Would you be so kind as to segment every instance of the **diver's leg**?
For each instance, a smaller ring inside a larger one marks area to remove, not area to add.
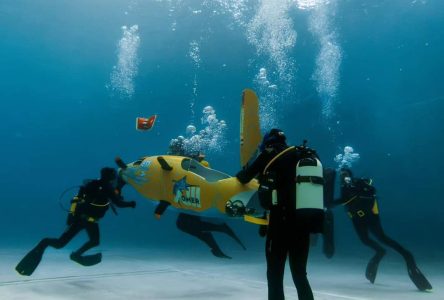
[[[85,225],[85,228],[87,232],[89,239],[89,240],[76,251],[74,252],[78,255],[81,255],[88,250],[99,245],[100,243],[100,235],[99,226],[98,224],[94,222],[95,223],[89,223]]]
[[[200,221],[199,217],[189,215],[180,213],[176,222],[177,228],[182,231],[196,237],[202,241],[210,247],[212,253],[216,256],[222,258],[231,258],[223,253],[214,238],[212,234],[208,231],[202,230],[202,225]]]
[[[283,283],[286,259],[288,251],[287,244],[283,237],[279,237],[273,238],[267,237],[266,244],[267,277],[268,287],[268,300],[285,300],[284,294]]]
[[[369,237],[369,227],[367,221],[367,220],[358,219],[353,217],[352,222],[353,220],[353,225],[358,236],[362,243],[367,246],[373,249],[378,253],[385,253],[385,249],[376,242]]]
[[[56,249],[58,249],[62,248],[76,236],[83,228],[83,227],[80,222],[74,222],[70,225],[69,225],[59,238],[45,238],[41,240],[37,246],[41,249],[45,250],[48,246],[50,246]]]
[[[246,248],[242,242],[235,233],[229,226],[226,222],[220,223],[212,223],[208,221],[206,221],[201,218],[197,216],[191,215],[186,216],[189,218],[194,218],[193,225],[198,231],[205,232],[210,232],[212,231],[224,233],[231,237],[232,238],[245,250],[247,249]]]
[[[357,232],[358,236],[363,244],[375,250],[376,254],[371,258],[367,266],[366,271],[366,278],[372,283],[374,283],[377,274],[377,270],[380,262],[385,254],[385,249],[376,242],[369,237],[369,230],[367,216],[364,218],[354,217],[352,220],[356,232]]]
[[[398,243],[386,235],[382,227],[380,219],[378,215],[373,215],[369,220],[369,229],[372,234],[380,241],[386,245],[392,248],[396,251],[402,255],[405,260],[407,265],[415,265],[415,261],[413,255],[409,251],[404,248]]]
[[[289,262],[293,280],[297,290],[299,300],[312,300],[314,299],[311,287],[307,278],[306,268],[308,257],[310,245],[310,232],[298,232],[295,237],[288,237],[291,242],[289,252]]]
[[[397,242],[387,236],[384,231],[382,227],[380,219],[378,215],[372,215],[370,223],[370,231],[383,243],[392,248],[396,251],[402,255],[406,262],[408,273],[411,279],[418,289],[423,290],[431,290],[432,286],[431,285],[422,273],[417,266],[414,258],[412,254]]]
[[[102,259],[102,254],[98,253],[90,255],[81,255],[85,252],[90,249],[99,245],[100,241],[100,237],[99,224],[95,223],[86,223],[85,226],[89,239],[89,240],[76,251],[70,254],[70,258],[74,261],[84,266],[91,266],[100,263]]]
[[[59,249],[65,246],[82,228],[78,222],[72,223],[58,239],[54,238],[44,238],[29,252],[26,255],[18,264],[15,269],[18,273],[22,275],[29,276],[33,273],[40,263],[44,253],[45,249],[49,246]]]

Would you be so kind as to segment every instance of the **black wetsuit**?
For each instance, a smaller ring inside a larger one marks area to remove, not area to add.
[[[334,201],[334,205],[343,204],[347,212],[352,221],[355,230],[363,244],[373,249],[376,253],[370,260],[367,266],[366,273],[366,278],[374,284],[379,263],[387,251],[377,242],[369,237],[369,233],[372,233],[379,241],[395,250],[402,255],[406,263],[409,275],[414,283],[420,290],[431,289],[431,286],[419,270],[416,265],[413,255],[398,243],[386,235],[382,227],[379,215],[379,211],[376,199],[376,190],[371,184],[371,179],[358,179],[354,178],[348,183],[342,182],[341,189],[341,198]]]
[[[212,254],[218,257],[223,258],[231,258],[231,257],[223,253],[213,236],[212,232],[217,232],[224,233],[228,235],[234,239],[245,250],[246,248],[230,227],[226,223],[222,222],[218,223],[212,222],[208,220],[207,221],[200,217],[195,215],[180,213],[178,216],[176,223],[177,228],[182,231],[196,237],[203,242],[208,245],[211,250]]]
[[[231,228],[225,223],[213,223],[208,220],[206,221],[202,218],[198,216],[184,213],[179,213],[176,223],[178,229],[199,239],[208,245],[213,255],[222,258],[231,258],[231,257],[223,253],[213,236],[212,231],[224,233],[233,238],[244,250],[246,249],[244,245]],[[187,157],[195,160],[208,168],[209,166],[208,162],[204,161],[204,156],[202,156],[200,152],[192,154],[187,152],[184,148],[183,143],[177,141],[176,143],[170,144],[168,154],[171,155]],[[170,204],[169,202],[161,200],[155,210],[155,214],[159,216],[163,214]]]
[[[284,157],[277,159],[270,168],[274,170],[276,175],[277,205],[268,206],[263,203],[264,208],[270,210],[270,216],[266,242],[267,275],[269,300],[280,300],[284,298],[283,280],[286,260],[288,255],[292,276],[300,300],[312,300],[313,296],[311,288],[307,278],[306,268],[309,251],[310,233],[314,230],[321,231],[322,219],[315,219],[296,210],[296,189],[295,178],[296,166],[301,157],[299,151],[291,151]],[[265,149],[252,164],[246,167],[236,175],[240,182],[246,183],[259,174],[259,183],[263,179],[261,174],[268,163],[279,153],[288,147],[283,144],[275,144],[270,148]]]
[[[67,228],[59,238],[45,238],[41,240],[37,247],[43,252],[48,246],[58,249],[62,248],[76,236],[81,230],[85,229],[90,239],[76,251],[72,254],[71,258],[75,258],[80,256],[89,249],[99,245],[100,241],[100,233],[97,221],[104,216],[110,205],[115,205],[122,208],[136,206],[134,201],[127,202],[123,200],[119,188],[115,189],[111,184],[97,180],[93,180],[81,187],[78,194],[79,200],[74,211],[69,213],[67,223]]]
[[[236,241],[244,250],[246,249],[244,245],[231,228],[224,222],[215,223],[195,215],[183,213],[179,213],[176,223],[178,229],[199,239],[208,245],[213,255],[222,258],[231,258],[231,257],[223,253],[213,236],[212,232],[218,232],[225,233]],[[155,210],[155,215],[162,215],[170,204],[168,201],[160,201]]]

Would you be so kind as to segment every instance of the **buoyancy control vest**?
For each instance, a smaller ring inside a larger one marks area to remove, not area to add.
[[[77,196],[74,197],[71,201],[70,215],[75,216],[79,216],[83,218],[87,219],[88,222],[95,222],[104,216],[110,205],[111,204],[107,196],[106,186],[105,188],[100,184],[99,180],[85,180],[83,185],[81,186]]]
[[[324,188],[323,167],[314,150],[304,146],[294,146],[287,148],[279,153],[267,164],[262,173],[258,193],[261,204],[265,209],[269,209],[274,205],[278,205],[278,200],[276,186],[276,173],[271,166],[277,161],[284,158],[285,155],[293,151],[298,151],[301,158],[297,163],[295,173],[296,196],[295,203],[296,210],[307,209],[324,210]]]
[[[375,215],[379,214],[379,211],[376,199],[376,188],[372,184],[372,179],[366,178],[353,178],[352,183],[348,186],[344,187],[348,193],[347,197],[345,197],[343,205],[346,206],[349,217],[352,218],[357,216],[361,218],[365,217],[369,214],[373,214]]]

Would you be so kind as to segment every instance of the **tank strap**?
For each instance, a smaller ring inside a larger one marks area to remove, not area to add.
[[[265,175],[267,170],[271,165],[274,162],[280,157],[291,150],[295,149],[296,147],[294,146],[292,146],[282,151],[278,154],[268,163],[264,169],[263,174],[264,175]]]
[[[305,176],[297,175],[296,179],[296,183],[305,183],[307,182],[320,185],[324,185],[325,181],[323,177],[315,176]]]
[[[91,202],[93,203],[88,203],[91,205],[97,207],[105,207],[111,204],[110,203],[109,200],[107,203],[103,204],[98,204]]]

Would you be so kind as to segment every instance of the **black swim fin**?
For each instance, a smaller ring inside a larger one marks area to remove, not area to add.
[[[28,253],[25,256],[17,265],[15,269],[20,275],[29,276],[33,273],[41,261],[44,251],[41,246],[37,246],[34,248]]]
[[[245,246],[232,229],[225,223],[224,222],[222,232],[226,233],[226,234],[232,238],[245,250],[246,250],[246,248]]]
[[[216,249],[212,248],[214,249],[211,249],[212,254],[217,257],[222,258],[232,259],[233,258],[225,254],[219,249],[218,248]]]
[[[421,291],[430,291],[433,289],[432,286],[426,278],[418,268],[417,266],[413,266],[408,268],[408,273],[410,278],[417,288]]]
[[[376,254],[369,262],[366,269],[366,278],[373,284],[375,281],[379,264],[385,254],[385,250]]]
[[[163,170],[169,171],[173,170],[173,166],[172,168],[165,159],[164,157],[160,156],[158,156],[157,159]]]
[[[92,266],[97,264],[101,262],[102,258],[102,254],[100,253],[95,254],[91,255],[78,255],[74,252],[70,254],[70,259],[78,263],[83,266]]]

